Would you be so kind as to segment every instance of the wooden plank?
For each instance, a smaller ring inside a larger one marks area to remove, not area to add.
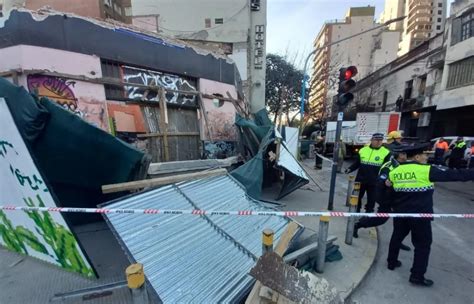
[[[169,155],[168,132],[168,123],[166,107],[166,102],[165,91],[162,89],[159,90],[160,113],[160,119],[159,123],[160,125],[160,129],[163,134],[163,143],[164,157],[164,161],[169,161]]]
[[[167,136],[170,137],[189,136],[200,136],[200,133],[198,132],[180,132],[176,133],[167,133]],[[148,133],[146,134],[138,134],[137,137],[140,138],[161,137],[165,136],[165,134],[161,133]]]
[[[155,187],[164,185],[171,184],[183,181],[190,180],[205,178],[216,176],[227,175],[227,169],[217,169],[215,170],[184,174],[158,178],[142,180],[115,184],[103,185],[102,190],[103,193],[110,193],[140,189],[148,187]]]
[[[287,226],[285,230],[279,239],[278,243],[274,249],[274,252],[278,254],[279,256],[283,256],[289,246],[290,242],[297,232],[300,227],[296,222],[291,221]],[[250,304],[260,303],[260,296],[259,296],[262,285],[258,280],[253,287],[245,303]]]

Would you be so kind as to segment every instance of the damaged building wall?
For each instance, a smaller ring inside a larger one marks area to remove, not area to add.
[[[236,155],[237,137],[237,130],[234,124],[236,115],[236,109],[232,102],[207,98],[203,98],[201,111],[202,115],[200,122],[201,128],[201,138],[204,142],[204,152],[211,158],[224,158]],[[205,79],[199,79],[199,85],[200,91],[205,94],[223,97],[229,93],[232,98],[237,99],[237,92],[234,86]]]
[[[234,65],[218,55],[198,51],[193,48],[167,43],[163,40],[120,28],[107,28],[95,22],[71,16],[58,19],[56,13],[44,16],[31,23],[33,13],[13,11],[0,30],[0,34],[16,35],[14,40],[0,42],[0,57],[10,59],[0,62],[0,72],[3,76],[16,75],[12,81],[41,96],[48,97],[93,125],[111,133],[151,155],[154,162],[198,159],[202,157],[211,158],[235,155],[237,137],[234,125],[236,109],[230,100],[216,106],[213,100],[200,94],[217,94],[222,98],[239,98],[236,81],[240,79]],[[152,48],[154,54],[160,54],[168,59],[163,68],[156,68],[157,62],[151,62],[149,67],[140,64],[142,57],[130,54],[122,56],[124,50],[115,48],[113,43],[108,46],[108,53],[104,53],[104,49],[97,49],[97,44],[87,37],[81,39],[82,45],[80,51],[73,46],[78,39],[77,32],[67,25],[76,25],[77,31],[102,31],[99,38],[105,41],[125,41],[116,34],[123,31],[129,42],[139,46],[145,43]],[[47,39],[41,39],[52,25],[68,27],[67,37],[51,36]],[[35,41],[21,33],[30,31],[34,23],[37,36]],[[194,63],[206,65],[204,69],[193,71],[197,67]],[[110,59],[113,52],[121,61]],[[203,135],[203,129],[212,131]],[[197,77],[192,75],[206,75],[206,77]]]

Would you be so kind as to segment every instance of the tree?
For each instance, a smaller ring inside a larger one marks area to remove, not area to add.
[[[301,85],[303,78],[303,71],[297,69],[292,63],[288,62],[288,58],[273,54],[267,54],[266,75],[266,100],[269,114],[272,116],[275,124],[279,115],[285,115],[287,123],[291,125],[299,114],[300,106]],[[305,105],[308,97],[308,91],[305,97]]]

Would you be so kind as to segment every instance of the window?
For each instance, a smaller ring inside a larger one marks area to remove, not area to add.
[[[442,7],[442,3],[438,3],[438,7],[441,8]]]
[[[447,89],[450,89],[471,84],[474,84],[474,56],[472,56],[467,58],[453,63],[449,65]]]
[[[439,25],[437,26],[436,27],[437,30],[441,30],[441,26]]]
[[[424,76],[419,77],[419,86],[418,90],[419,96],[423,96],[425,95],[426,85],[427,76],[426,75],[422,75]]]
[[[211,26],[211,19],[210,18],[206,18],[205,21],[205,28],[210,28]]]
[[[437,21],[437,22],[441,22],[442,20],[442,18],[438,18]]]
[[[215,20],[215,24],[223,24],[223,18],[216,18]]]
[[[410,99],[412,94],[413,84],[413,80],[409,80],[411,81],[407,81],[405,84],[404,100]]]
[[[438,10],[438,15],[442,15],[442,10]]]
[[[470,38],[474,36],[474,9],[472,9],[461,16],[457,18],[453,19],[451,29],[451,45],[453,45],[460,42]]]

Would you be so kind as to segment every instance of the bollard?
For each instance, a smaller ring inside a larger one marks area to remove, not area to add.
[[[262,255],[269,252],[273,252],[273,243],[274,231],[271,229],[264,229],[262,233]]]
[[[350,198],[353,193],[354,190],[355,176],[351,175],[348,178],[348,187],[346,199],[346,206],[350,206]]]
[[[135,263],[127,267],[126,272],[127,284],[130,290],[132,298],[132,304],[148,304],[149,302],[148,295],[146,290],[145,277],[143,269],[143,265],[139,263]]]
[[[328,234],[329,220],[330,218],[327,216],[321,216],[320,219],[318,237],[317,257],[316,262],[316,271],[319,273],[323,273],[324,271],[326,253],[327,241]]]
[[[349,245],[352,245],[353,236],[355,221],[356,223],[356,217],[351,216],[347,219],[347,223],[345,239],[345,243]],[[356,195],[352,195],[350,199],[349,213],[350,212],[356,212],[358,201],[358,196]]]
[[[360,182],[354,182],[353,190],[352,195],[356,195],[358,198],[359,196],[361,186]],[[357,212],[359,212],[361,208],[362,201],[358,201],[357,204]]]

